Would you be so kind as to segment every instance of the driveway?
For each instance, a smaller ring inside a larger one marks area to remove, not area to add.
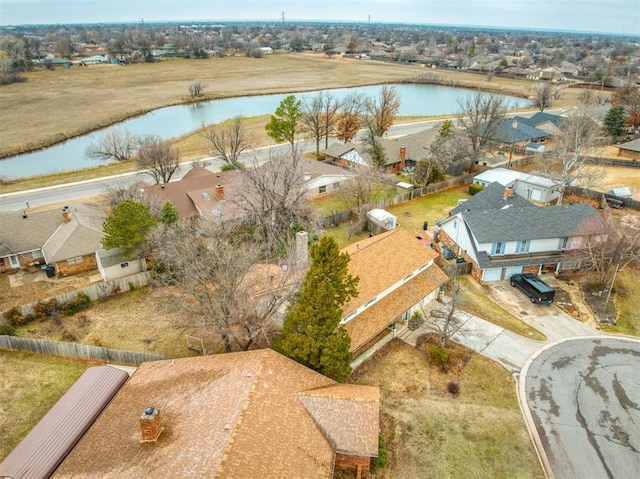
[[[519,385],[520,401],[549,477],[566,478],[624,478],[637,477],[640,470],[640,360],[640,339],[601,337],[591,338],[576,338],[559,342],[546,347],[529,360],[522,370]]]

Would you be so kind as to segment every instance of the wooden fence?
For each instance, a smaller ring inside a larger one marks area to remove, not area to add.
[[[166,357],[158,354],[127,351],[87,345],[75,343],[0,335],[0,349],[25,352],[30,352],[45,355],[63,357],[67,357],[100,361],[108,363],[138,366],[145,361],[152,361],[166,359]]]
[[[149,272],[136,273],[137,274],[105,282],[98,283],[89,287],[47,298],[40,302],[47,302],[52,299],[56,299],[59,305],[71,301],[81,294],[85,294],[93,301],[107,298],[120,291],[128,291],[133,288],[138,288],[148,285],[151,277]],[[35,305],[38,303],[30,303],[24,305],[18,306],[18,311],[22,316],[35,315]],[[0,314],[0,325],[6,322],[4,316]]]
[[[565,192],[568,194],[572,194],[581,197],[596,200],[603,206],[605,202],[610,203],[614,203],[622,208],[627,208],[640,211],[640,202],[629,198],[620,197],[610,194],[573,186],[568,186]]]
[[[472,183],[475,174],[467,174],[469,175],[460,176],[444,181],[417,188],[403,193],[399,193],[394,196],[381,199],[375,202],[358,207],[343,211],[337,211],[327,216],[320,218],[319,223],[320,227],[324,227],[336,226],[349,221],[360,221],[365,213],[373,209],[382,209],[406,203],[431,193],[435,193],[444,191],[458,185],[464,185]]]

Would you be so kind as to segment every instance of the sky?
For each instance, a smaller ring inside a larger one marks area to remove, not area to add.
[[[597,32],[640,35],[640,0],[258,0],[0,0],[0,25],[75,23],[148,22],[194,20],[258,20],[279,21],[284,11],[285,21],[307,21],[387,22],[513,27],[518,28]]]

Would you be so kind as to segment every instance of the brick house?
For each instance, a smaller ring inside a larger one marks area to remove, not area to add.
[[[412,313],[436,298],[441,287],[449,278],[434,262],[439,254],[402,228],[396,228],[392,230],[352,244],[341,251],[350,254],[349,273],[360,278],[358,286],[358,295],[343,306],[343,317],[341,321],[351,338],[351,350],[355,358],[353,368],[358,365],[383,345],[404,330]]]
[[[3,226],[0,236],[0,271],[32,267],[36,268],[45,264],[53,265],[57,275],[66,275],[96,268],[95,252],[102,247],[101,240],[103,236],[102,225],[106,217],[104,210],[98,205],[81,204],[62,210],[52,210],[40,212],[12,212],[0,214],[0,222]]]
[[[503,280],[517,273],[553,273],[569,269],[577,269],[579,265],[575,258],[575,252],[582,247],[586,228],[602,219],[592,205],[582,204],[542,207],[535,205],[496,182],[491,184],[452,210],[449,217],[438,222],[437,238],[439,242],[451,249],[454,254],[472,265],[471,274],[480,283]]]

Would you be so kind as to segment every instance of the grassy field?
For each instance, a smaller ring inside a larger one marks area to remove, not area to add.
[[[544,477],[519,409],[513,380],[505,370],[488,359],[457,346],[450,346],[467,361],[465,368],[455,368],[445,375],[431,365],[424,353],[400,341],[394,340],[358,369],[351,378],[354,383],[380,386],[382,432],[386,439],[390,459],[388,469],[375,472],[376,479],[469,478],[540,478]],[[447,393],[446,386],[449,381],[456,381],[461,388],[458,398]]]
[[[640,270],[636,269],[627,269],[618,274],[615,286],[616,290],[615,303],[618,311],[617,322],[615,326],[609,325],[603,325],[603,330],[607,332],[624,334],[634,336],[640,336],[640,294],[638,294],[638,284],[640,284]]]
[[[160,107],[190,102],[188,87],[196,78],[206,85],[202,100],[238,96],[303,91],[394,82],[411,79],[424,72],[420,66],[331,58],[316,54],[278,54],[259,59],[243,57],[231,57],[196,60],[174,59],[151,64],[103,65],[80,68],[41,70],[25,73],[29,81],[3,87],[0,91],[0,115],[3,125],[0,135],[0,157],[44,146],[106,126]],[[445,84],[482,89],[527,97],[533,94],[536,84],[532,81],[495,78],[490,81],[483,75],[438,70],[437,74]],[[570,90],[558,104],[571,102],[573,94]]]
[[[3,351],[0,351],[0,462],[5,458],[68,389],[82,374],[88,366],[99,364],[80,361]]]

